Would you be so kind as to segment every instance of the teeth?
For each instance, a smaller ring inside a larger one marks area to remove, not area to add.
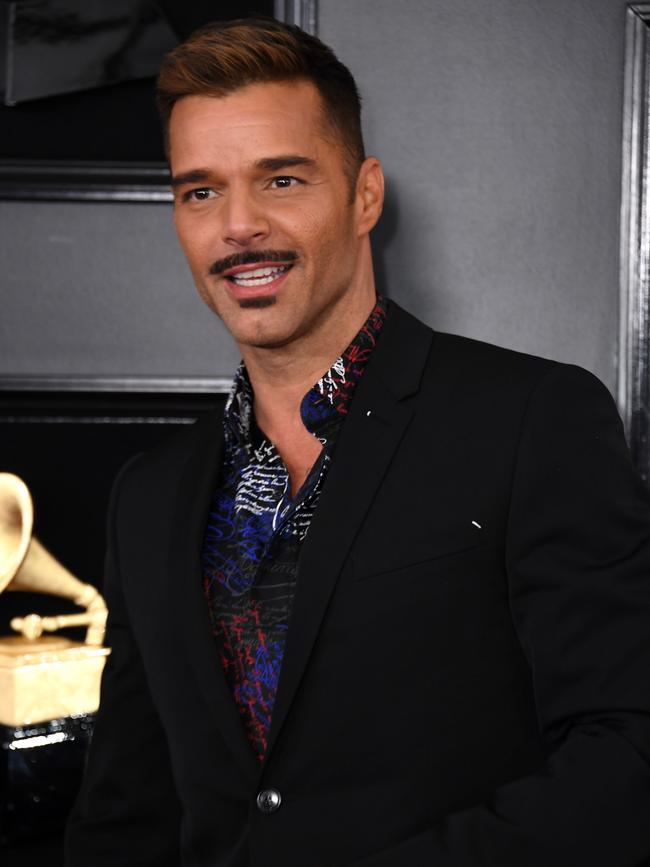
[[[245,286],[259,286],[267,284],[271,282],[281,273],[287,270],[287,266],[274,266],[272,267],[265,267],[253,269],[249,271],[241,272],[231,276],[230,279],[238,285]]]

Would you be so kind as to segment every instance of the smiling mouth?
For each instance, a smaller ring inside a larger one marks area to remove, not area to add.
[[[226,279],[234,285],[242,287],[252,288],[264,286],[271,283],[291,268],[293,264],[285,264],[283,265],[277,265],[238,270],[237,273],[226,275]]]

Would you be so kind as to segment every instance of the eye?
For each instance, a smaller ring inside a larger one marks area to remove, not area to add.
[[[285,189],[303,183],[300,179],[292,176],[278,176],[271,179],[269,186],[274,189]]]
[[[198,188],[187,191],[182,198],[186,201],[195,202],[200,202],[205,201],[211,198],[215,195],[215,191],[209,188]]]

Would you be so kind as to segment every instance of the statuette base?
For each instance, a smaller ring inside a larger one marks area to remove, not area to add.
[[[102,670],[110,649],[82,644],[59,636],[29,640],[19,636],[0,637],[0,724],[7,726],[23,726],[55,719],[95,712],[99,705],[99,689]]]

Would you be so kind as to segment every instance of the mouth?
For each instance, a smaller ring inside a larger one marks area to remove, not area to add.
[[[265,287],[275,283],[289,271],[293,266],[293,264],[263,264],[255,267],[243,266],[231,269],[223,275],[228,282],[234,286],[247,289],[261,287]]]
[[[221,275],[225,282],[229,295],[242,307],[253,307],[268,306],[275,302],[275,294],[293,267],[293,262],[278,263],[274,262],[260,262],[252,264],[242,265],[226,270]]]

